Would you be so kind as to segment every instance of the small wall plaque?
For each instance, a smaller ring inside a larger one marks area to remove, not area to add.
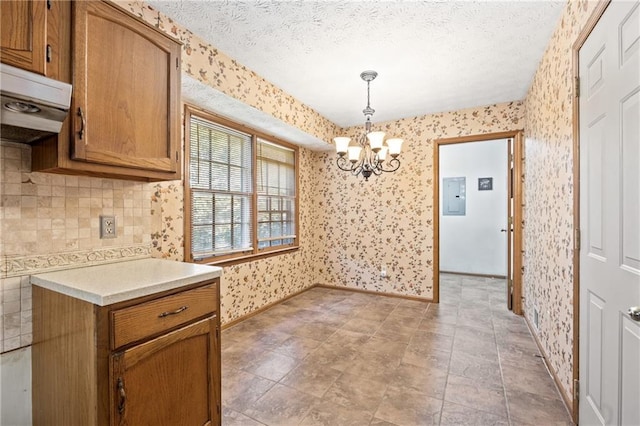
[[[493,178],[491,177],[481,177],[483,178],[478,178],[478,190],[481,191],[491,191],[493,188]]]

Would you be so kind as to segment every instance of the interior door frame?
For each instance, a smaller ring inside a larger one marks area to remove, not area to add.
[[[440,243],[440,234],[439,217],[440,205],[439,158],[440,146],[444,145],[513,138],[513,181],[512,185],[514,205],[512,228],[513,232],[513,245],[512,249],[513,263],[513,274],[512,309],[515,314],[523,315],[522,298],[522,265],[523,209],[523,196],[522,189],[524,177],[523,170],[523,139],[523,129],[511,131],[488,133],[459,137],[438,139],[434,141],[433,166],[434,173],[433,186],[433,225],[434,229],[433,254],[433,303],[439,303]]]
[[[513,228],[512,219],[514,215],[515,202],[514,195],[514,191],[515,187],[514,182],[514,178],[515,174],[513,161],[514,157],[513,153],[515,142],[512,142],[512,139],[507,139],[507,213],[506,239],[507,243],[507,290],[506,288],[507,306],[508,310],[513,311],[513,283],[512,279],[514,275],[513,254]]]
[[[572,350],[573,364],[573,400],[571,406],[573,421],[577,424],[579,420],[579,400],[577,391],[579,384],[580,308],[580,131],[579,84],[579,54],[580,50],[604,13],[611,0],[600,0],[573,45],[572,50],[572,79],[573,83],[572,104],[573,161],[573,212],[574,230],[573,253],[573,346]]]

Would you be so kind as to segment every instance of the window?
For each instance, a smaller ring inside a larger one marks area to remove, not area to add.
[[[257,190],[258,226],[258,248],[274,247],[285,244],[293,244],[295,239],[295,210],[296,206],[295,177],[295,151],[258,138],[257,169],[257,178],[258,186]]]
[[[226,120],[187,107],[185,117],[187,124],[186,134],[188,159],[188,177],[185,181],[185,196],[186,222],[185,256],[187,260],[206,263],[247,258],[266,253],[295,248],[299,245],[296,234],[297,220],[297,148]]]

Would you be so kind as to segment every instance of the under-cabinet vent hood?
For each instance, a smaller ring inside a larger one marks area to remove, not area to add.
[[[0,63],[1,126],[0,137],[4,140],[19,142],[32,142],[49,135],[59,133],[70,106],[72,88],[70,84],[58,81],[30,72]]]

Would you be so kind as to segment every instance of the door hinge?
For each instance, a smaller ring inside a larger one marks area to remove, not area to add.
[[[579,381],[578,379],[574,379],[574,400],[579,400]]]
[[[581,248],[581,234],[580,229],[576,228],[574,232],[574,249],[579,252]]]
[[[48,44],[46,47],[46,62],[49,63],[51,62],[52,54],[52,49],[51,45]]]
[[[51,10],[52,6],[51,0],[47,0],[47,9],[50,10]]]
[[[581,97],[580,96],[580,79],[577,75],[575,78],[574,76],[574,96],[577,98]]]
[[[176,69],[179,69],[179,58],[176,57]]]

